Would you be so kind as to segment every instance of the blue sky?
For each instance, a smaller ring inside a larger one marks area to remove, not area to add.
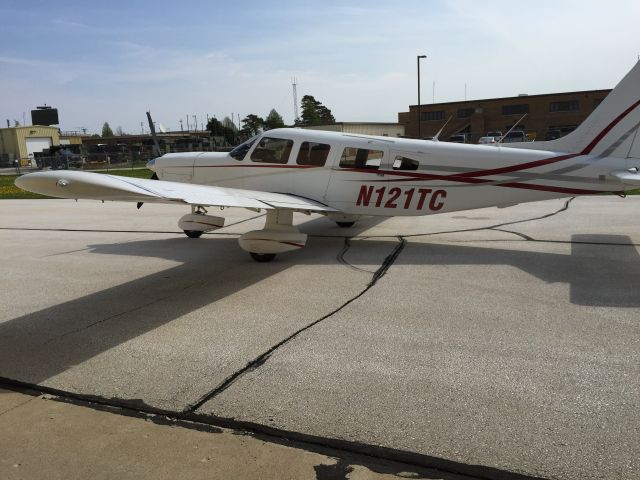
[[[252,113],[264,116],[273,107],[290,123],[293,119],[291,77],[298,77],[298,98],[310,93],[332,110],[338,121],[397,121],[397,113],[416,103],[416,55],[425,53],[428,58],[422,62],[422,103],[432,102],[435,82],[435,102],[462,100],[471,99],[614,87],[640,55],[640,35],[636,32],[640,14],[640,2],[582,0],[524,2],[459,0],[386,2],[293,1],[273,2],[240,1],[230,2],[202,1],[18,1],[0,0],[0,121],[29,119],[29,110],[44,103],[58,107],[63,131],[84,127],[98,132],[105,121],[130,133],[140,132],[148,108],[157,122],[176,130],[187,115],[196,115],[200,124],[207,114],[218,117]]]

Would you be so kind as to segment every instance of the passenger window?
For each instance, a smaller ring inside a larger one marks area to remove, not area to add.
[[[315,166],[320,167],[324,166],[327,160],[330,149],[330,144],[325,144],[310,142],[303,142],[301,145],[296,162],[299,165]]]
[[[271,137],[263,137],[258,145],[251,154],[251,161],[256,162],[286,164],[289,158],[293,144],[292,140],[283,139]]]
[[[393,170],[417,170],[420,163],[416,160],[398,155],[394,158]]]
[[[383,151],[363,149],[359,149],[351,147],[346,147],[343,152],[339,165],[342,168],[374,169],[373,170],[379,169],[383,155]]]

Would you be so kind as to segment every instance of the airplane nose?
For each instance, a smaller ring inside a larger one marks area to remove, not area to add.
[[[152,159],[147,162],[146,167],[147,168],[150,170],[155,172],[155,159]]]

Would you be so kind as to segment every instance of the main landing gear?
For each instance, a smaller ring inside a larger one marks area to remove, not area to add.
[[[256,261],[262,263],[266,263],[272,261],[276,256],[276,254],[261,254],[253,252],[249,252],[251,257]]]
[[[200,238],[204,232],[216,230],[223,227],[225,222],[225,218],[207,215],[207,210],[201,206],[191,206],[192,212],[193,213],[182,216],[178,223],[179,228],[183,230],[186,235],[190,238]]]
[[[304,247],[306,243],[307,235],[299,232],[297,228],[292,225],[293,217],[293,212],[290,210],[284,210],[276,209],[267,211],[265,225],[262,230],[256,230],[245,233],[238,240],[241,248],[249,253],[254,260],[258,262],[269,262],[273,260],[277,254],[300,249]]]

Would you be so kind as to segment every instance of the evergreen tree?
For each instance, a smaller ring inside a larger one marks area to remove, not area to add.
[[[102,137],[104,138],[109,137],[113,137],[114,135],[112,130],[107,121],[103,124],[102,131]]]
[[[305,95],[301,101],[302,110],[301,121],[300,123],[305,126],[328,124],[335,124],[335,119],[330,109],[329,109],[310,95]]]
[[[264,120],[260,117],[254,114],[248,114],[242,121],[242,126],[241,133],[248,137],[256,135],[261,132],[264,126]]]
[[[282,117],[275,109],[271,109],[268,115],[264,121],[264,126],[266,130],[285,127],[284,121]]]
[[[227,116],[225,116],[221,123],[222,123],[223,126],[231,129],[235,132],[239,131],[238,130],[238,128],[232,120]]]
[[[215,118],[211,118],[207,124],[207,129],[212,137],[222,137],[227,145],[235,145],[238,141],[238,137],[237,130],[230,120],[226,116],[222,123]]]

